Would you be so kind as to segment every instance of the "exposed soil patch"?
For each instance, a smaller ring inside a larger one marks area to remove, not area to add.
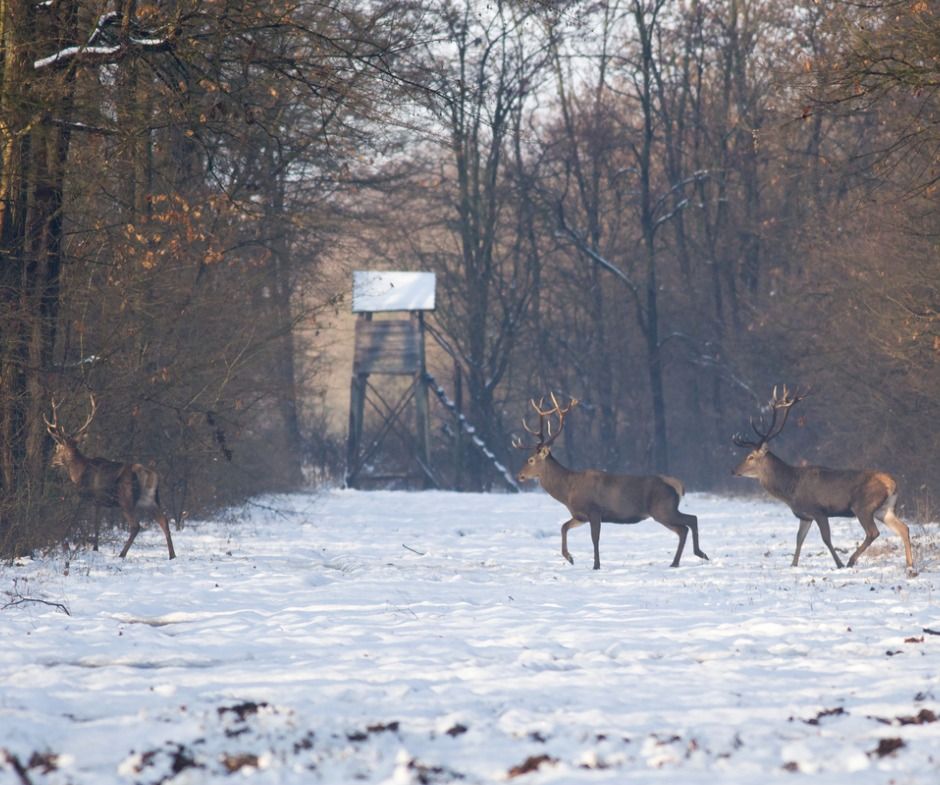
[[[259,760],[258,756],[250,753],[233,755],[225,754],[222,759],[222,765],[230,774],[240,770],[245,767],[258,768]]]
[[[520,764],[509,769],[508,774],[508,778],[513,778],[536,771],[544,764],[554,764],[558,760],[546,754],[540,754],[542,755],[530,756]]]
[[[933,711],[924,707],[915,715],[899,716],[895,718],[870,717],[883,724],[899,726],[914,725],[920,725],[933,723],[938,720],[938,715]]]
[[[898,750],[905,746],[905,742],[899,738],[881,738],[877,747],[868,753],[870,757],[885,757],[891,755]]]
[[[847,715],[848,713],[843,707],[836,707],[834,708],[821,710],[815,717],[801,720],[806,724],[814,726],[820,725],[821,720],[828,717]],[[792,722],[795,718],[791,716],[788,720]]]
[[[230,713],[234,714],[237,721],[244,722],[247,717],[255,715],[262,709],[267,708],[268,704],[264,702],[257,703],[252,701],[247,701],[242,703],[226,707],[219,707],[217,711],[220,717]]]

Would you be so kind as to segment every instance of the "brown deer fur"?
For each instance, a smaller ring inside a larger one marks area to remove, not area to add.
[[[89,457],[82,454],[78,447],[77,438],[89,425],[95,414],[95,403],[92,397],[92,412],[85,424],[76,434],[68,435],[57,423],[56,406],[53,402],[53,421],[46,420],[47,430],[56,444],[51,463],[65,469],[71,482],[75,485],[81,498],[89,500],[94,504],[94,550],[98,551],[100,508],[119,508],[130,529],[129,536],[120,554],[124,559],[140,529],[139,512],[146,509],[152,511],[165,536],[170,560],[176,557],[166,515],[159,505],[159,476],[157,472],[137,463],[122,463],[99,457]]]
[[[532,404],[540,416],[539,442],[518,474],[519,481],[537,479],[549,494],[567,507],[572,518],[561,526],[562,555],[570,564],[574,561],[567,548],[567,533],[571,529],[590,522],[594,554],[594,569],[600,569],[599,540],[601,523],[633,524],[650,517],[675,533],[680,540],[671,566],[678,567],[688,533],[692,533],[694,553],[702,559],[708,558],[699,546],[697,517],[677,510],[684,490],[680,480],[665,476],[638,476],[609,473],[597,470],[573,471],[560,464],[551,454],[550,447],[563,426],[564,416],[577,401],[573,401],[563,410],[553,396],[554,408],[545,412],[532,400]],[[554,414],[559,417],[559,426],[553,435],[545,436],[544,426],[546,417]]]
[[[839,569],[843,565],[831,542],[829,517],[857,517],[865,532],[865,538],[849,559],[848,566],[853,566],[861,555],[880,534],[876,522],[880,521],[900,536],[904,545],[907,568],[913,569],[912,549],[908,527],[896,516],[897,484],[889,474],[877,471],[831,469],[823,466],[791,466],[769,451],[767,443],[782,431],[790,408],[803,397],[795,395],[791,396],[785,386],[781,397],[774,388],[770,406],[774,413],[770,428],[762,429],[751,423],[759,441],[748,441],[737,435],[734,439],[735,445],[753,448],[743,461],[733,469],[733,475],[757,479],[765,490],[786,503],[800,521],[792,566],[797,566],[805,537],[813,521],[817,523],[823,541]],[[783,411],[782,421],[777,425],[777,415]]]

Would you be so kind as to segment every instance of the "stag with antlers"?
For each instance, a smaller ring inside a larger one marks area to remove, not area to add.
[[[733,437],[734,445],[750,449],[749,455],[732,471],[736,476],[756,478],[764,489],[787,504],[800,521],[792,564],[797,567],[804,539],[813,521],[817,523],[823,541],[839,568],[844,567],[831,542],[829,517],[856,517],[864,528],[865,538],[848,560],[848,566],[853,566],[861,555],[879,535],[876,519],[900,536],[904,544],[907,568],[913,570],[912,551],[908,527],[896,516],[897,484],[888,473],[875,471],[841,470],[818,466],[791,466],[769,451],[767,444],[781,433],[793,406],[804,398],[806,394],[791,393],[785,385],[779,395],[775,385],[769,407],[773,417],[766,428],[762,417],[759,425],[752,420],[751,426],[758,440],[747,439],[739,434]]]
[[[90,412],[84,424],[76,431],[70,434],[58,424],[58,404],[52,400],[52,421],[43,416],[49,435],[56,444],[51,464],[64,468],[81,497],[94,503],[94,550],[98,550],[100,507],[119,508],[130,528],[129,536],[120,554],[124,559],[140,529],[139,512],[144,509],[152,511],[165,536],[170,559],[176,558],[168,521],[159,503],[159,475],[155,471],[137,463],[120,463],[100,457],[87,457],[79,450],[78,443],[95,417],[97,409],[95,398],[90,395]]]
[[[543,399],[538,402],[530,401],[539,418],[538,430],[531,429],[523,417],[523,428],[538,439],[537,444],[525,445],[517,437],[513,441],[514,447],[533,451],[518,475],[519,482],[536,478],[549,494],[568,508],[571,518],[561,526],[561,551],[564,558],[573,565],[573,559],[567,548],[567,533],[571,529],[590,522],[594,553],[594,569],[600,569],[599,542],[601,523],[634,524],[651,517],[676,534],[680,540],[671,567],[678,567],[688,533],[692,533],[694,553],[702,559],[708,558],[699,546],[697,517],[678,511],[679,502],[685,491],[680,480],[666,476],[637,476],[612,474],[597,470],[573,471],[560,464],[551,454],[551,447],[564,427],[565,418],[578,401],[572,398],[564,408],[552,392],[550,408],[546,408]]]

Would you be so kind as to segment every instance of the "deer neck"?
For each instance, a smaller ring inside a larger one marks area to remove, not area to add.
[[[76,485],[80,485],[88,464],[87,459],[81,454],[77,448],[73,448],[64,459],[63,463],[71,482]]]
[[[793,494],[798,478],[798,471],[796,467],[792,466],[776,456],[772,452],[768,452],[760,469],[758,477],[760,484],[770,493],[780,499],[787,499]]]
[[[575,473],[558,462],[550,453],[546,458],[539,476],[540,485],[555,499],[563,502],[568,498],[571,482]]]

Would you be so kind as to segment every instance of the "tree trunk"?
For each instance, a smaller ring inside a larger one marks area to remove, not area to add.
[[[666,405],[664,391],[662,358],[659,331],[658,289],[656,233],[657,226],[653,208],[652,180],[653,176],[652,148],[654,140],[653,47],[656,20],[655,15],[661,6],[656,6],[649,18],[646,9],[638,3],[633,6],[641,50],[640,72],[638,76],[640,109],[643,123],[637,154],[637,166],[640,183],[640,219],[646,263],[645,301],[646,313],[641,322],[647,347],[647,373],[649,382],[653,415],[653,438],[651,460],[653,471],[668,472],[668,443],[666,427]]]
[[[55,341],[63,260],[63,196],[70,137],[67,121],[71,118],[74,78],[71,70],[47,74],[32,68],[40,41],[61,45],[73,42],[75,31],[74,12],[41,14],[36,3],[9,0],[0,4],[0,41],[2,45],[2,78],[0,84],[0,263],[3,269],[2,288],[3,319],[0,325],[0,473],[4,506],[9,511],[14,495],[40,488],[45,470],[47,437],[42,416],[48,406],[48,391]]]

